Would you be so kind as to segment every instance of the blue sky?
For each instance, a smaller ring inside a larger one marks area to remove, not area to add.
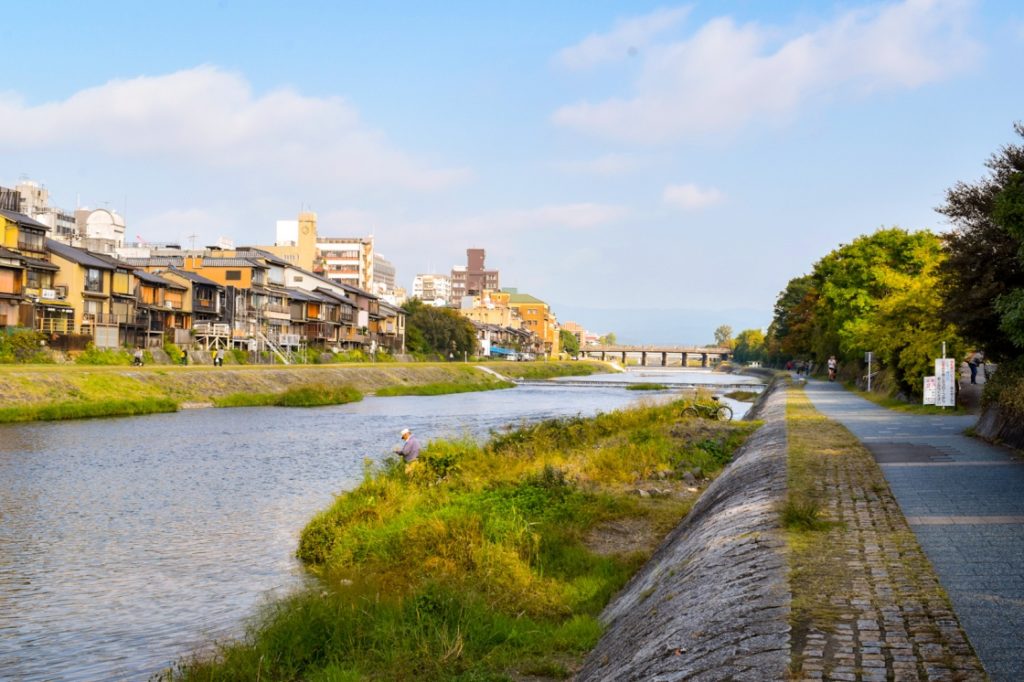
[[[223,235],[240,243],[272,243],[275,222],[306,208],[319,213],[321,234],[375,236],[378,250],[394,262],[405,287],[417,272],[444,271],[464,260],[465,247],[484,247],[503,281],[551,302],[558,316],[638,342],[705,342],[717,324],[767,327],[776,293],[832,248],[882,226],[946,229],[934,210],[953,182],[980,178],[985,158],[1012,137],[1012,121],[1024,118],[1024,12],[1017,3],[926,0],[896,2],[532,3],[261,3],[257,2],[46,2],[5,7],[4,77],[0,83],[0,184],[11,186],[24,176],[45,183],[60,206],[109,206],[126,212],[130,233],[151,241],[210,242]]]

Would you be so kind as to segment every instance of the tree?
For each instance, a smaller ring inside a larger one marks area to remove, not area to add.
[[[718,327],[714,332],[715,344],[721,347],[731,347],[732,343],[732,330],[731,326],[723,324]]]
[[[736,338],[734,348],[734,357],[737,362],[746,362],[763,361],[765,358],[765,334],[759,329],[748,329],[740,332]]]
[[[610,332],[598,338],[598,343],[604,345],[617,345],[617,338],[615,332]]]
[[[452,309],[429,306],[415,299],[403,305],[407,312],[406,344],[411,352],[438,356],[446,358],[452,353],[458,356],[476,353],[476,333],[472,323]]]
[[[564,329],[560,330],[560,345],[562,350],[569,355],[575,357],[579,354],[580,348],[579,341],[575,334]]]
[[[954,229],[944,236],[946,258],[940,267],[942,304],[941,315],[946,322],[957,326],[966,340],[976,347],[984,348],[991,358],[1011,358],[1018,355],[1024,346],[1024,264],[1020,258],[1024,242],[1024,144],[1008,144],[991,156],[985,164],[989,171],[989,175],[973,185],[960,182],[947,191],[946,203],[937,209],[952,222]],[[1017,135],[1024,138],[1024,124],[1018,122],[1013,126]]]

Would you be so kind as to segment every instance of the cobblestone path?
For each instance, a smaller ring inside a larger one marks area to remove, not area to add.
[[[823,514],[832,525],[824,542],[806,552],[794,551],[793,591],[796,596],[794,608],[793,657],[797,680],[982,680],[986,678],[927,560],[909,528],[876,463],[848,432],[820,417],[805,416],[791,426],[791,447],[803,448],[807,456],[796,455],[813,480],[814,498],[824,501]],[[816,432],[805,447],[799,428]],[[820,448],[820,438],[831,444],[832,450]],[[805,400],[797,393],[793,400]]]
[[[971,679],[979,676],[968,659],[968,649],[958,637],[957,617],[992,681],[1024,680],[1024,465],[1003,450],[960,434],[976,417],[943,417],[897,413],[874,405],[834,385],[811,381],[805,390],[817,409],[844,424],[870,449],[892,491],[895,501],[860,472],[836,470],[837,504],[832,511],[846,521],[857,543],[843,546],[849,566],[864,573],[860,587],[866,598],[839,605],[847,610],[833,633],[809,633],[805,649],[806,671],[815,672],[811,660],[835,652],[835,657],[851,661],[840,674],[854,675],[844,670],[860,663],[865,679],[887,679],[881,671],[883,662],[890,679],[917,679],[911,668],[912,656],[919,655],[928,679]],[[898,529],[906,523],[932,564],[956,614],[946,611],[941,599],[911,597],[916,589],[924,595],[935,591],[926,574],[903,568],[895,558],[912,549],[909,542],[877,542],[879,529]],[[856,679],[832,673],[832,679]]]

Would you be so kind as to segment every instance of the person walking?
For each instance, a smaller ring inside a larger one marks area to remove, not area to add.
[[[975,351],[968,355],[967,361],[970,372],[970,384],[976,384],[977,371],[980,364],[984,363],[984,354],[980,351]]]
[[[140,366],[144,365],[144,354],[143,349],[140,347],[135,350],[133,357],[133,365]]]
[[[402,457],[406,464],[405,471],[407,474],[414,470],[415,466],[421,447],[419,442],[412,433],[410,429],[407,428],[402,430],[400,435],[403,443],[400,447],[396,447],[394,452]]]
[[[835,356],[831,355],[827,362],[829,381],[834,382],[836,378],[837,366],[837,360]]]
[[[214,359],[214,365],[218,367],[223,366],[224,354],[224,348],[218,348],[215,354]]]

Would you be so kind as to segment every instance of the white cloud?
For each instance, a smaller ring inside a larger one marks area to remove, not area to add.
[[[561,161],[554,164],[555,168],[563,172],[576,175],[590,175],[606,177],[625,175],[642,167],[645,162],[636,155],[618,154],[607,154],[596,158],[583,160]]]
[[[719,203],[726,197],[722,192],[714,188],[703,189],[694,184],[669,185],[664,189],[662,197],[665,203],[684,210],[699,210]]]
[[[643,16],[619,22],[611,33],[591,35],[576,45],[561,50],[556,57],[556,62],[569,69],[585,69],[610,61],[616,61],[637,53],[640,49],[645,47],[658,35],[678,25],[691,12],[689,7],[668,9],[660,9]]]
[[[270,178],[327,185],[342,183],[363,187],[394,187],[429,190],[450,186],[467,178],[465,170],[433,168],[396,148],[382,133],[362,122],[355,108],[339,97],[315,98],[285,88],[257,96],[243,77],[208,65],[166,75],[117,80],[80,91],[62,101],[29,106],[10,93],[0,99],[0,149],[40,150],[73,148],[88,153],[133,158],[186,160],[201,169],[209,168],[261,174]]]
[[[652,46],[647,50],[631,96],[594,103],[582,102],[559,108],[552,117],[557,124],[604,137],[650,143],[697,137],[704,134],[735,130],[763,117],[786,118],[808,100],[885,90],[910,89],[941,80],[970,67],[981,48],[963,32],[971,4],[968,0],[907,0],[897,3],[849,11],[817,29],[793,36],[779,44],[774,39],[782,30],[751,23],[738,26],[731,18],[713,18],[684,41]]]

